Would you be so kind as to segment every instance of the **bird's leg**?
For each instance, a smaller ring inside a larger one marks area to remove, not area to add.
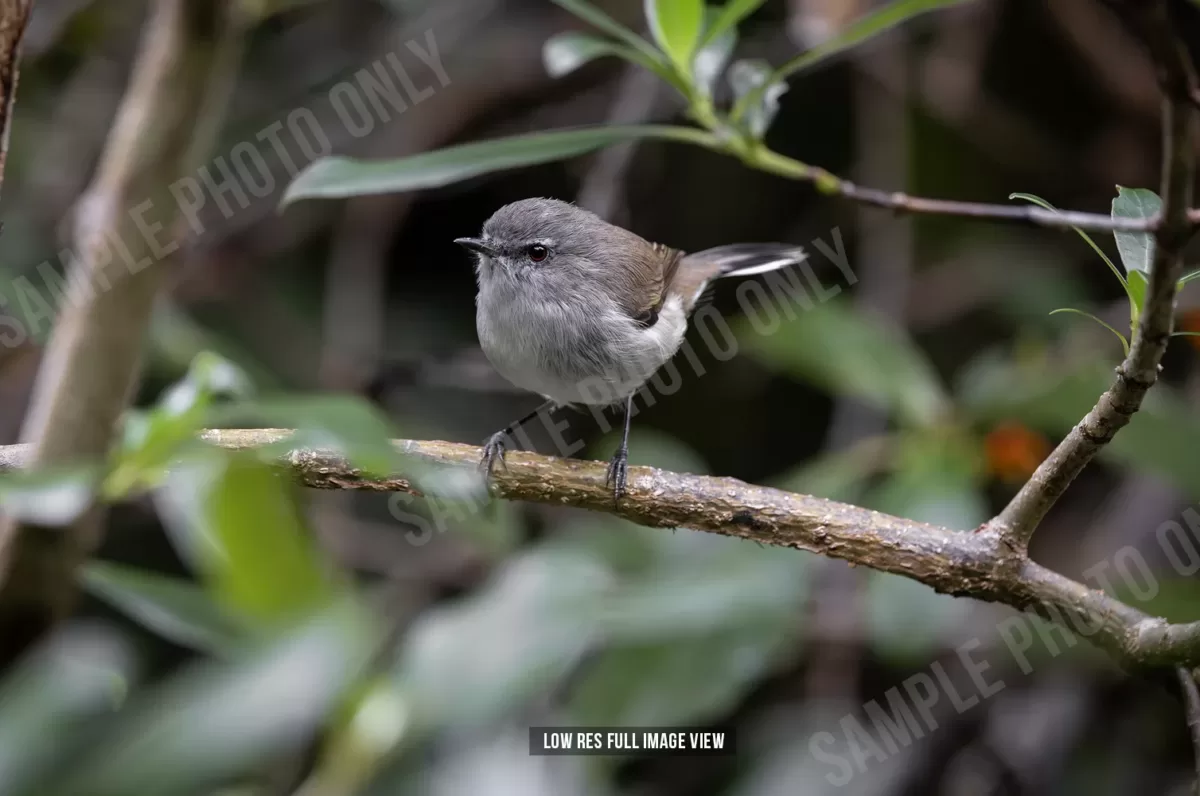
[[[633,395],[626,397],[624,413],[624,428],[621,443],[609,463],[606,478],[606,485],[612,488],[615,503],[619,501],[626,492],[628,448],[628,437],[629,437]]]
[[[532,411],[489,437],[484,444],[479,469],[484,473],[489,476],[493,473],[495,465],[498,463],[507,469],[504,459],[505,452],[507,448],[507,439],[521,426],[539,415],[542,411],[554,408],[556,404],[553,400],[548,400]]]

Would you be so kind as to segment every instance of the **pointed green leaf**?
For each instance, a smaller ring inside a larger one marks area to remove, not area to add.
[[[648,57],[638,50],[616,42],[589,34],[576,32],[567,32],[551,37],[543,47],[543,62],[548,74],[556,78],[564,76],[595,59],[608,56],[618,57],[647,69],[669,84],[679,89],[686,95],[686,87],[669,67],[660,61]]]
[[[737,40],[736,28],[731,27],[712,39],[706,39],[697,49],[693,62],[692,71],[696,87],[705,97],[712,99],[717,81],[724,70],[736,46]],[[709,9],[710,15],[716,9]]]
[[[1200,270],[1184,275],[1177,283],[1177,288],[1182,289],[1182,287],[1190,282],[1200,278]]]
[[[167,515],[186,527],[179,533],[186,535],[181,554],[197,565],[221,607],[239,620],[267,626],[290,622],[330,603],[335,593],[334,575],[327,570],[297,504],[296,488],[287,475],[258,460],[250,452],[217,452],[208,459],[171,472],[162,497],[168,504]]]
[[[1126,290],[1131,306],[1131,332],[1136,325],[1143,309],[1148,285],[1146,275],[1140,271],[1129,271]]]
[[[790,61],[778,70],[777,78],[786,78],[812,67],[831,57],[924,13],[959,5],[970,0],[895,0],[886,5],[854,21],[836,36],[811,49]]]
[[[206,500],[207,519],[219,541],[224,556],[218,567],[217,584],[227,604],[249,618],[270,622],[285,621],[329,602],[332,596],[331,582],[297,504],[294,488],[283,475],[246,456],[231,456]]]
[[[105,494],[110,498],[123,497],[136,487],[155,482],[161,478],[163,470],[183,447],[194,443],[195,435],[203,426],[206,413],[217,397],[242,397],[250,394],[252,390],[249,380],[237,366],[215,353],[203,351],[194,358],[185,377],[165,390],[155,406],[150,411],[130,411],[124,419],[122,441],[105,486]]]
[[[1155,251],[1155,240],[1153,234],[1146,232],[1136,232],[1116,231],[1114,234],[1121,259],[1127,273],[1138,272],[1149,274]],[[1112,217],[1117,218],[1147,220],[1155,217],[1161,212],[1162,204],[1161,200],[1153,191],[1146,189],[1129,189],[1118,185],[1118,195],[1112,202]]]
[[[661,54],[643,38],[619,23],[585,0],[551,0],[557,5],[612,37],[620,41],[653,61],[661,62]]]
[[[705,15],[704,0],[644,0],[645,15],[655,39],[664,53],[669,57],[681,74],[690,76],[692,60],[702,33]]]
[[[1050,315],[1062,313],[1067,313],[1076,314],[1091,319],[1113,333],[1121,342],[1125,355],[1129,354],[1129,342],[1125,336],[1110,325],[1094,315],[1074,308],[1060,308],[1051,312]]]
[[[281,206],[303,198],[331,198],[418,190],[439,187],[498,171],[563,160],[628,140],[651,138],[677,141],[717,149],[721,146],[713,136],[701,130],[684,127],[647,125],[588,127],[552,131],[472,143],[393,160],[365,161],[342,157],[331,157],[317,160],[300,173],[286,191]]]
[[[543,48],[543,61],[548,74],[552,77],[561,77],[598,58],[609,56],[617,56],[636,63],[640,57],[639,53],[610,40],[586,33],[568,32],[556,35],[547,40]]]
[[[814,66],[887,30],[924,13],[961,4],[971,0],[895,0],[883,7],[858,19],[845,28],[839,35],[801,54],[778,69],[769,84],[782,80]],[[758,96],[750,96],[735,105],[732,116],[735,121],[740,121],[747,109],[758,102]],[[763,93],[766,89],[757,90],[756,95]]]
[[[218,653],[229,649],[243,635],[243,628],[220,608],[199,586],[179,579],[116,564],[95,561],[88,564],[84,571],[84,584],[89,591],[155,633],[175,643],[208,653]]]
[[[730,0],[712,15],[712,20],[706,29],[700,44],[701,48],[706,46],[728,31],[735,30],[742,20],[749,16],[763,4],[766,0]]]

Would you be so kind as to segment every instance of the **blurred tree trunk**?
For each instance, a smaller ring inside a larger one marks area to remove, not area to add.
[[[195,129],[205,128],[206,88],[218,48],[227,3],[207,0],[156,0],[145,28],[141,49],[95,176],[76,209],[73,253],[57,323],[43,359],[21,438],[32,445],[34,467],[102,461],[110,451],[120,417],[138,380],[144,336],[169,257],[180,247],[174,234],[179,210],[167,186],[190,173],[196,150]],[[68,528],[54,529],[31,525],[9,515],[0,525],[0,566],[5,576],[0,588],[0,665],[7,665],[70,609],[77,566],[97,539],[104,511],[96,504]]]

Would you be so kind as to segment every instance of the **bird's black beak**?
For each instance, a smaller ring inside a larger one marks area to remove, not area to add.
[[[495,257],[497,253],[494,249],[483,240],[475,238],[464,237],[455,239],[455,243],[471,251],[484,256]]]

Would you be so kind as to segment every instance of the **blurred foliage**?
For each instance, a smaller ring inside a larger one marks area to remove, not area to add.
[[[719,14],[707,15],[711,26],[705,31],[706,7],[702,0],[646,0],[647,23],[655,37],[657,48],[585,0],[553,0],[613,38],[603,39],[574,33],[550,39],[544,47],[544,60],[550,73],[560,77],[599,56],[616,56],[649,70],[676,89],[689,104],[689,115],[708,132],[692,128],[657,126],[612,126],[531,134],[471,144],[389,161],[359,161],[341,157],[320,159],[303,171],[289,186],[283,204],[306,198],[340,197],[433,187],[504,169],[556,161],[628,139],[654,137],[699,145],[735,156],[750,167],[795,179],[816,179],[820,187],[829,179],[804,164],[767,149],[761,142],[776,115],[785,79],[919,14],[966,0],[896,0],[858,21],[837,36],[773,71],[757,61],[734,62],[728,72],[737,100],[724,114],[713,106],[712,80],[723,71],[733,43],[728,36],[737,20],[751,12],[758,3],[730,2]]]
[[[284,366],[208,325],[166,306],[155,320],[153,377],[187,371],[147,406],[128,412],[120,444],[108,459],[54,472],[9,473],[0,478],[0,506],[47,526],[69,523],[93,498],[152,506],[185,573],[96,557],[80,577],[89,595],[171,645],[187,662],[157,670],[153,643],[111,625],[69,623],[0,683],[0,795],[176,794],[483,794],[725,793],[736,796],[834,791],[808,741],[861,709],[855,693],[813,694],[800,681],[831,648],[839,674],[864,673],[863,696],[941,661],[964,632],[996,633],[990,614],[897,576],[857,572],[848,610],[861,612],[853,637],[833,635],[816,618],[825,562],[803,553],[694,532],[644,528],[602,515],[526,514],[522,506],[486,506],[477,487],[429,473],[436,499],[405,507],[471,550],[473,566],[447,567],[420,557],[427,549],[456,550],[446,539],[405,545],[389,566],[411,565],[435,585],[424,592],[391,571],[381,585],[327,548],[310,501],[274,465],[285,446],[297,444],[338,451],[366,473],[396,470],[395,426],[365,400],[282,391]],[[885,319],[839,297],[792,314],[768,335],[744,320],[733,324],[743,358],[706,382],[741,412],[706,418],[692,441],[635,427],[630,462],[702,474],[768,414],[775,447],[747,454],[773,484],[968,531],[1041,463],[1052,440],[1070,429],[1111,381],[1111,357],[1089,336],[1074,348],[1068,330],[1035,314],[1105,292],[1062,273],[1065,263],[1005,233],[995,233],[986,308],[970,318],[1002,326],[1003,342],[986,349],[952,325],[918,329],[912,318]],[[961,0],[900,0],[880,5],[842,3],[845,25],[775,68],[762,41],[746,41],[755,57],[733,60],[741,26],[773,11],[761,0],[648,0],[640,5],[648,38],[618,20],[619,5],[553,0],[597,32],[554,32],[540,54],[547,74],[568,81],[604,57],[650,71],[683,100],[691,126],[624,122],[488,138],[389,158],[327,157],[311,163],[289,184],[281,201],[298,227],[314,226],[296,200],[427,190],[512,170],[536,168],[628,142],[688,143],[765,174],[808,182],[819,172],[765,144],[769,132],[823,128],[842,145],[840,77],[795,86],[785,108],[787,80],[925,12],[966,4]],[[666,767],[658,789],[626,784],[620,760],[530,759],[523,728],[541,723],[697,724],[736,720],[746,752],[717,777]],[[1190,498],[1200,497],[1200,429],[1187,388],[1165,383],[1103,455],[1123,468],[1160,477]],[[1120,233],[1102,244],[1079,232],[1120,282],[1134,330],[1145,292],[1148,235]],[[825,428],[828,402],[860,401],[884,418],[873,434],[839,448],[799,438]],[[292,272],[255,295],[249,318],[274,329],[273,291],[304,305],[292,342],[307,365],[314,301]],[[294,427],[290,441],[250,452],[221,450],[195,434],[212,426]],[[243,4],[263,49],[307,0]],[[434,346],[440,307],[411,304],[397,321],[412,351]],[[1195,618],[1195,584],[1171,580],[1141,608],[1177,619]],[[854,779],[855,793],[901,793],[909,757],[898,755]],[[679,195],[710,193],[723,172],[715,157],[698,170],[662,158]],[[300,72],[335,73],[326,51],[306,45],[303,56],[263,67],[265,85]],[[936,157],[948,179],[988,181],[976,172],[982,158],[957,138]],[[935,249],[958,275],[975,265],[955,250],[967,233],[934,238],[919,224],[919,253]],[[1121,187],[1111,206],[1113,217],[1147,218],[1157,211],[1153,192]],[[391,0],[397,17],[422,22],[453,4]],[[19,246],[36,206],[12,208],[4,243]],[[201,297],[244,264],[220,249]],[[987,734],[973,727],[927,741],[939,767],[946,747]],[[27,326],[43,310],[6,290],[7,307]],[[923,308],[970,291],[971,280],[912,300]],[[304,231],[292,240],[304,265],[327,254]],[[754,217],[762,207],[746,190],[732,201],[721,212]],[[440,194],[414,211],[413,227],[446,215]],[[1020,32],[1027,54],[1006,64],[1054,74]],[[1027,654],[1045,672],[1063,663],[1041,643]],[[91,4],[70,35],[98,26],[101,4]],[[1085,312],[1127,341],[1103,308]],[[420,292],[421,272],[403,271],[404,291]],[[768,379],[783,398],[758,410]],[[912,110],[924,130],[949,122]],[[539,190],[565,173],[548,168],[539,174]],[[14,151],[42,131],[16,130]],[[347,238],[357,245],[370,236],[349,223]],[[639,160],[636,171],[654,189],[652,170]],[[1009,197],[1054,207],[1032,193]],[[415,249],[412,260],[447,256]],[[238,252],[237,230],[221,243]],[[322,40],[350,34],[322,27]],[[372,255],[353,248],[355,266]],[[1122,269],[1104,251],[1114,244]]]

